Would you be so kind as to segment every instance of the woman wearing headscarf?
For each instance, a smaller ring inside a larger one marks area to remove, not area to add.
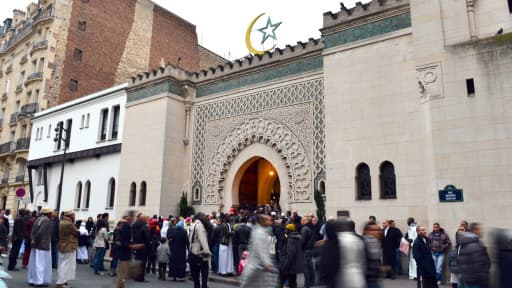
[[[335,220],[329,220],[325,226],[325,237],[326,239],[321,249],[320,266],[321,277],[324,282],[327,288],[337,288],[337,276],[338,275],[341,263],[341,255],[339,241],[337,234],[337,229]]]
[[[169,226],[169,222],[168,220],[164,220],[162,225],[162,229],[161,227],[160,232],[161,238],[166,237],[167,237],[167,233]]]
[[[288,288],[297,288],[297,274],[303,273],[304,267],[303,263],[304,263],[303,255],[302,242],[301,234],[295,231],[295,224],[286,224],[286,241],[281,251],[281,258],[279,263],[280,281],[279,287],[283,287],[285,282],[288,281]]]
[[[157,248],[160,244],[160,228],[158,225],[158,221],[156,218],[152,218],[149,223],[149,236],[150,240],[149,245],[149,252],[148,259],[146,267],[146,274],[149,274],[151,272],[156,275],[156,252]]]
[[[77,258],[77,262],[80,264],[87,264],[88,262],[88,248],[90,244],[89,232],[87,231],[86,222],[81,222],[79,229],[78,243]]]
[[[176,229],[174,233],[173,241],[170,248],[171,252],[171,260],[169,269],[170,269],[169,273],[171,278],[175,281],[185,281],[186,277],[186,252],[189,248],[189,240],[187,234],[184,229],[184,221],[179,221]]]

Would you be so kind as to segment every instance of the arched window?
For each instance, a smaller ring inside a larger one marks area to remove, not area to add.
[[[76,190],[75,207],[76,209],[80,209],[81,205],[82,197],[82,183],[83,182],[79,181],[76,186]]]
[[[136,198],[136,183],[134,182],[132,182],[130,186],[129,207],[130,206],[135,206]]]
[[[384,161],[380,166],[380,187],[381,199],[397,199],[396,190],[396,178],[394,166],[390,161]]]
[[[145,181],[142,181],[140,185],[139,198],[139,206],[145,206],[146,202],[146,196],[147,186]]]
[[[115,195],[115,191],[116,183],[114,178],[113,177],[109,180],[107,190],[108,191],[107,196],[107,208],[112,208],[114,205]]]
[[[371,181],[370,170],[369,166],[365,163],[364,162],[359,164],[356,168],[355,185],[356,183],[356,200],[371,200],[372,196],[371,189]]]
[[[85,190],[83,199],[84,203],[83,202],[82,208],[88,209],[90,205],[91,186],[91,184],[89,180],[87,180],[84,186],[85,186],[84,189]]]

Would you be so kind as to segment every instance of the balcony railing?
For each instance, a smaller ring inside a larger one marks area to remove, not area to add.
[[[48,42],[47,40],[44,40],[34,43],[32,48],[30,52],[32,54],[33,52],[38,50],[47,48],[47,44]]]
[[[24,182],[25,176],[26,175],[17,175],[15,179],[15,180],[17,183],[20,182]]]
[[[15,143],[11,141],[9,142],[7,142],[0,145],[0,154],[4,154],[13,152],[15,148]]]
[[[1,101],[6,101],[8,98],[8,94],[9,93],[5,92],[2,94]]]
[[[11,72],[12,72],[12,64],[10,64],[6,66],[6,72],[5,70],[6,74],[7,74]]]
[[[13,113],[12,113],[10,117],[10,120],[9,124],[11,125],[17,123],[17,120],[19,113],[17,112]]]
[[[21,107],[20,114],[26,115],[29,114],[33,114],[37,112],[38,112],[38,104],[39,103],[36,102],[32,103],[26,104]]]
[[[25,150],[29,149],[30,143],[30,138],[21,138],[16,141],[16,150]]]
[[[43,72],[37,72],[30,74],[25,82],[25,85],[27,85],[32,82],[38,80],[42,80],[43,78]]]
[[[8,49],[13,46],[20,40],[30,33],[33,29],[33,28],[37,23],[53,17],[54,11],[53,9],[49,9],[38,13],[35,17],[32,18],[32,23],[25,25],[24,25],[23,29],[18,29],[15,33],[7,42],[3,43],[0,47],[0,53],[3,53]]]
[[[3,177],[1,181],[1,184],[8,184],[8,178],[7,177]]]
[[[20,64],[22,64],[26,63],[28,59],[28,56],[29,55],[25,54],[21,57],[20,62]]]
[[[23,88],[23,84],[19,84],[16,86],[15,93],[19,93],[22,92]]]

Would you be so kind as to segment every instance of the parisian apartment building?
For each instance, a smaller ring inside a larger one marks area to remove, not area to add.
[[[10,208],[15,210],[34,200],[29,198],[28,187],[27,158],[33,126],[30,121],[34,114],[60,104],[80,98],[127,81],[128,77],[159,67],[171,64],[189,71],[197,71],[224,62],[223,58],[198,44],[196,26],[148,0],[123,0],[101,1],[77,0],[41,0],[13,12],[12,18],[5,19],[0,28],[0,208]],[[22,187],[26,192],[24,197],[16,197],[15,191]],[[42,126],[39,133],[46,135],[53,133]]]

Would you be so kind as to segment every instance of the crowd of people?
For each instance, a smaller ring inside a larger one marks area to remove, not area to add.
[[[9,254],[8,271],[16,271],[20,251],[23,252],[21,267],[28,270],[27,281],[31,286],[46,287],[52,283],[52,268],[57,269],[56,287],[70,287],[69,281],[75,280],[76,264],[89,264],[93,273],[101,277],[107,270],[104,264],[107,251],[111,260],[109,275],[117,278],[117,287],[124,287],[128,278],[145,283],[147,273],[158,274],[158,280],[184,281],[189,271],[196,288],[207,288],[209,272],[225,277],[240,276],[242,287],[297,287],[297,274],[304,274],[304,288],[320,285],[327,287],[380,287],[381,276],[393,279],[402,272],[402,253],[409,259],[409,278],[417,280],[424,288],[435,287],[442,283],[451,283],[452,287],[489,287],[491,262],[486,248],[480,239],[482,233],[481,224],[462,221],[452,241],[439,223],[434,223],[430,233],[426,226],[416,224],[414,217],[407,220],[408,229],[404,235],[396,226],[393,220],[383,220],[380,226],[374,216],[370,216],[360,236],[356,233],[356,224],[348,218],[322,220],[313,215],[299,215],[298,211],[275,212],[268,205],[255,210],[231,208],[227,214],[215,211],[208,215],[200,212],[190,217],[146,215],[128,210],[117,223],[110,223],[108,213],[97,215],[96,219],[76,220],[72,209],[60,213],[44,207],[38,212],[19,209],[16,219],[0,210],[0,249]],[[449,264],[449,271],[444,271],[445,261]]]

